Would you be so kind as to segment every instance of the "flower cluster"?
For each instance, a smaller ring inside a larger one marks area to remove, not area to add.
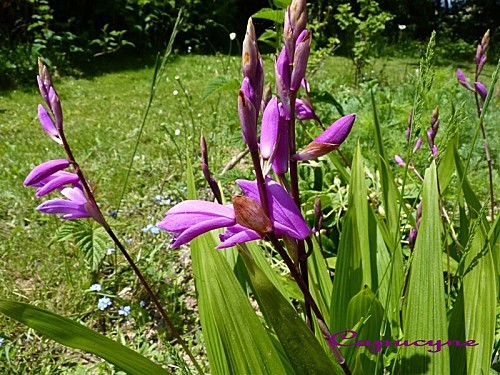
[[[475,74],[474,87],[472,87],[466,78],[462,70],[460,69],[457,70],[456,75],[459,83],[467,89],[477,94],[483,103],[486,99],[487,93],[487,89],[485,85],[479,81],[479,78],[487,59],[487,52],[489,44],[490,36],[489,30],[487,30],[478,46],[477,45],[475,60],[476,67]],[[479,110],[481,110],[482,104],[478,102]]]
[[[59,190],[65,198],[58,198],[49,200],[36,207],[39,211],[51,214],[59,214],[62,219],[75,219],[92,217],[93,210],[89,204],[82,187],[80,177],[76,174],[65,170],[72,164],[68,159],[58,159],[47,161],[35,167],[26,178],[23,185],[37,188],[36,197],[39,198],[55,190]],[[56,91],[53,86],[50,74],[45,66],[39,61],[39,73],[37,80],[41,95],[50,112],[47,111],[43,105],[38,105],[38,117],[43,129],[53,140],[62,145],[64,140],[62,107]]]
[[[222,205],[218,185],[209,172],[206,146],[203,136],[201,141],[202,157],[202,169],[218,203],[195,200],[182,202],[168,211],[165,217],[157,226],[176,235],[173,248],[187,243],[199,235],[214,229],[227,228],[220,238],[219,249],[262,238],[270,233],[280,237],[303,240],[309,236],[310,230],[302,216],[297,202],[288,191],[285,175],[288,171],[291,161],[297,162],[316,158],[336,149],[344,142],[351,130],[355,120],[355,114],[347,115],[336,121],[301,151],[295,154],[294,116],[303,121],[310,119],[320,122],[313,109],[309,99],[309,87],[305,77],[312,39],[311,32],[305,28],[307,17],[305,0],[294,0],[286,10],[284,26],[284,46],[275,62],[277,96],[273,96],[268,85],[264,94],[264,69],[252,20],[248,21],[242,52],[242,70],[243,78],[238,97],[238,112],[243,138],[251,154],[257,181],[237,180],[237,184],[243,192],[243,196],[235,195],[231,205]],[[302,86],[306,91],[307,97],[298,99],[296,95]],[[271,167],[278,178],[280,184],[269,176]],[[259,138],[258,119],[262,112]]]

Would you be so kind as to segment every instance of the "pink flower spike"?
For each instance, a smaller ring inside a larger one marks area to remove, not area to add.
[[[338,119],[319,136],[313,141],[306,146],[306,148],[299,153],[291,157],[295,160],[310,160],[326,154],[338,148],[345,140],[351,131],[355,121],[356,116],[355,114],[351,114]]]
[[[69,167],[70,163],[67,159],[57,159],[55,160],[50,160],[39,165],[32,170],[26,178],[24,182],[24,186],[33,186],[42,180],[57,172]]]
[[[460,69],[458,69],[456,73],[457,78],[459,83],[466,88],[471,91],[475,91],[474,90],[468,82],[462,70]]]
[[[273,96],[263,112],[262,121],[260,142],[260,146],[261,154],[262,158],[267,160],[272,158],[275,152],[277,146],[278,140],[278,135],[280,116],[277,98]]]
[[[482,100],[484,102],[486,99],[488,91],[486,87],[480,82],[474,82],[475,89],[477,93],[478,93]]]
[[[58,143],[62,145],[62,142],[59,135],[59,131],[56,128],[52,120],[52,119],[46,110],[42,105],[38,105],[38,117],[41,124],[46,133],[54,140]]]

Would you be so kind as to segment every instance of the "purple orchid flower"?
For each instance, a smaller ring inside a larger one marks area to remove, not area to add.
[[[47,161],[41,164],[36,167],[29,173],[24,182],[24,186],[35,186],[43,180],[47,178],[57,172],[69,167],[70,163],[67,159],[56,159]]]
[[[61,190],[64,186],[69,185],[81,187],[80,182],[79,176],[73,173],[65,171],[59,171],[55,173],[42,180],[38,183],[31,186],[38,187],[36,193],[36,197],[39,198],[43,196],[48,194],[56,189]]]
[[[227,228],[226,232],[220,235],[221,242],[216,249],[220,249],[230,247],[242,243],[262,238],[263,234],[244,226],[237,221],[237,215],[234,207],[198,200],[189,200],[180,203],[168,211],[164,219],[157,224],[158,228],[177,234],[172,247],[178,247],[189,242],[197,236],[215,229]],[[305,239],[309,234],[309,229],[299,210],[289,195],[279,184],[268,178],[266,182],[272,226],[277,236],[286,235],[296,239]],[[237,183],[248,198],[260,204],[259,192],[256,181],[237,180]],[[253,217],[246,220],[253,221]],[[262,222],[258,217],[257,221]]]
[[[296,43],[294,56],[293,61],[293,68],[292,72],[291,77],[290,89],[294,91],[298,90],[304,77],[307,66],[310,50],[312,38],[311,39],[311,34],[308,30],[303,30],[299,36]]]
[[[293,160],[310,160],[326,154],[338,148],[345,140],[349,134],[354,124],[356,116],[354,113],[341,118],[328,127],[324,132],[313,141],[306,146],[306,148],[299,153],[293,156]]]
[[[405,167],[406,165],[406,164],[403,159],[399,155],[395,155],[394,158],[395,162],[402,167]]]
[[[274,158],[272,162],[272,166],[275,173],[279,175],[284,174],[288,171],[288,167],[290,158],[289,151],[289,128],[284,109],[283,105],[280,102],[278,106],[280,113],[278,127],[278,133],[279,135],[275,153]]]
[[[88,204],[82,189],[79,187],[69,187],[62,189],[61,193],[68,199],[56,198],[43,203],[37,207],[38,211],[51,214],[61,214],[60,218],[62,219],[69,220],[92,217],[92,215],[88,212],[86,208]]]

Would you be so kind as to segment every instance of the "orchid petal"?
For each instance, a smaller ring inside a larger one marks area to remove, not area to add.
[[[194,224],[187,229],[183,231],[175,238],[175,242],[172,244],[172,248],[176,248],[184,244],[189,242],[196,237],[204,233],[208,232],[212,230],[221,228],[225,227],[229,225],[234,225],[235,221],[230,222],[222,220],[219,218],[213,218],[215,219],[208,220]],[[157,226],[161,228],[158,224]]]
[[[263,159],[270,159],[275,152],[277,146],[278,140],[278,136],[280,116],[277,98],[273,96],[271,100],[266,107],[263,113],[262,120],[260,143],[260,147],[261,153]]]
[[[68,172],[61,171],[52,175],[48,178],[46,183],[44,183],[42,187],[38,189],[36,193],[36,197],[39,198],[51,192],[56,189],[58,189],[65,185],[72,184],[76,184],[79,182],[79,178],[76,174]]]
[[[45,178],[59,171],[69,167],[70,163],[67,159],[57,159],[55,160],[50,160],[39,165],[32,170],[26,178],[24,182],[24,186],[33,186]]]
[[[59,136],[59,133],[54,124],[52,119],[46,110],[42,105],[38,105],[38,117],[41,124],[46,133],[54,140],[62,145],[62,141]]]
[[[488,91],[484,84],[483,84],[480,82],[474,82],[475,91],[478,93],[483,101],[483,103],[486,99],[487,95],[487,91]]]

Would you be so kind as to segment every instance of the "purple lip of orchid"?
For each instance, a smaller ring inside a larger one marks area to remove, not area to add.
[[[36,185],[33,187],[38,187],[36,193],[36,197],[39,198],[57,189],[61,190],[65,185],[69,185],[81,187],[80,182],[79,176],[73,173],[65,171],[59,171],[55,173],[42,180]]]
[[[291,157],[295,160],[310,160],[321,156],[338,148],[345,140],[349,134],[354,124],[356,116],[354,113],[349,115],[345,116],[336,121],[319,136],[313,141],[306,146],[306,148],[299,153]]]
[[[180,203],[168,211],[164,219],[157,224],[159,228],[173,233],[177,235],[172,247],[178,247],[189,242],[196,237],[211,230],[227,227],[226,232],[220,236],[222,243],[216,248],[220,249],[262,238],[257,232],[237,223],[235,211],[232,207],[199,200],[189,200]],[[309,235],[310,231],[300,212],[287,192],[277,183],[268,178],[266,182],[271,215],[271,221],[277,235],[287,235],[296,239],[304,239]],[[253,181],[239,180],[236,182],[247,196],[260,203],[257,182]]]
[[[43,203],[37,207],[38,211],[51,214],[61,214],[60,219],[70,220],[84,218],[90,218],[91,216],[86,208],[87,204],[87,200],[81,188],[79,187],[68,188],[70,187],[62,189],[61,193],[68,199],[63,199],[59,198],[50,200]]]
[[[24,186],[36,186],[41,181],[57,172],[69,167],[70,163],[67,159],[57,159],[55,160],[50,160],[41,164],[36,167],[29,173],[24,182]]]

